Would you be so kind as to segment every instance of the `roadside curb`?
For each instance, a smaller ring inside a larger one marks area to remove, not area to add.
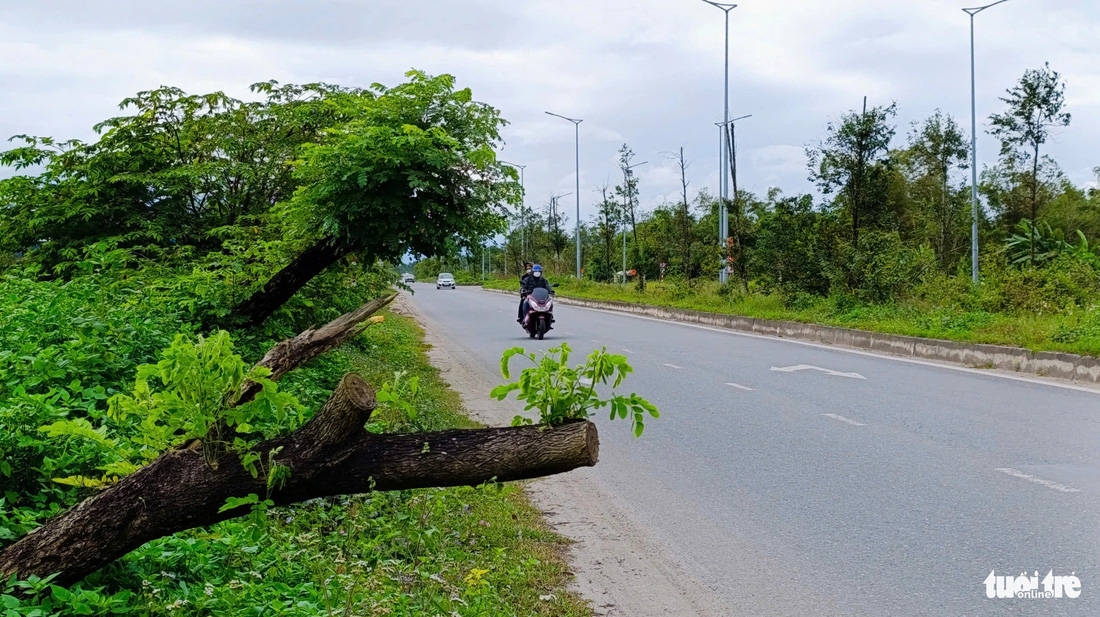
[[[664,320],[699,324],[736,331],[872,351],[885,354],[958,364],[976,368],[992,368],[1092,384],[1100,383],[1100,357],[1059,352],[1033,351],[1017,347],[970,343],[881,333],[846,328],[758,318],[612,301],[601,301],[559,296],[555,300],[563,304],[639,315]],[[508,295],[517,295],[513,292],[481,287],[483,291]]]

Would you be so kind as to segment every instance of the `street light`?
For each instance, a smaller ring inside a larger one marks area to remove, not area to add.
[[[626,279],[626,242],[627,238],[625,220],[626,211],[630,206],[632,197],[631,186],[631,180],[633,176],[633,168],[648,164],[648,160],[643,162],[623,167],[624,174],[625,194],[625,201],[623,213],[624,220],[623,229],[623,255],[622,264],[623,282],[625,285]]]
[[[979,283],[978,242],[978,213],[976,137],[977,132],[976,123],[976,93],[974,16],[985,10],[1008,1],[1009,0],[1001,0],[984,6],[961,9],[970,16],[972,109],[972,189],[971,193],[972,201],[972,280],[975,285]]]
[[[580,202],[579,177],[579,124],[584,121],[581,119],[574,119],[547,111],[546,114],[572,122],[575,126],[576,154],[576,218],[576,276],[578,280],[581,278],[581,254],[580,231],[580,214],[579,210]]]
[[[520,170],[521,180],[521,199],[520,212],[522,217],[525,200],[524,171],[527,165],[520,165],[498,159],[498,162],[516,168]],[[525,257],[524,236],[524,229],[521,223],[520,232],[521,230],[521,245],[520,250],[521,256],[521,260]]]
[[[722,10],[725,15],[725,65],[723,86],[724,90],[723,120],[724,124],[729,122],[729,13],[739,5],[714,2],[710,0],[703,1]],[[725,171],[726,167],[726,161],[724,155],[725,149],[721,148],[719,166],[720,170],[719,191],[719,239],[720,245],[724,240],[726,218],[725,201],[728,195],[728,177]],[[720,272],[720,282],[726,282],[726,271],[723,267]]]

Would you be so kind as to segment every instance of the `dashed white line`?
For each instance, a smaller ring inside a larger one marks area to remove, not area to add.
[[[830,413],[822,414],[822,415],[831,419],[852,425],[862,427],[867,425],[845,417],[835,414]]]
[[[1055,482],[1024,473],[1012,468],[998,468],[994,470],[1013,477],[1029,481],[1061,492],[1069,493],[1082,492],[1078,489],[1075,489]]]
[[[602,341],[594,339],[592,339],[591,342],[599,344],[602,344]]]
[[[754,389],[746,386],[735,383],[730,382],[725,385],[729,386],[746,391],[755,391]]]
[[[626,353],[634,353],[633,351],[629,349],[623,348],[622,351]]]
[[[665,363],[664,366],[672,368],[678,370],[682,370],[683,367],[678,366],[671,364]]]

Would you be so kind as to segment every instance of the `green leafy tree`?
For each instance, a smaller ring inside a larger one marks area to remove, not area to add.
[[[790,295],[801,293],[824,295],[829,292],[829,280],[825,272],[825,265],[828,259],[825,245],[834,228],[833,215],[816,211],[813,207],[813,198],[809,195],[784,197],[778,189],[773,189],[769,194],[765,209],[759,219],[759,228],[753,262],[755,274],[766,288],[777,290]]]
[[[358,106],[372,97],[368,92],[323,84],[285,85],[265,81],[251,88],[267,99],[246,103],[219,92],[194,96],[171,86],[143,92],[122,101],[120,107],[134,113],[107,119],[94,127],[99,137],[95,142],[59,141],[48,137],[16,136],[24,144],[0,154],[0,163],[19,170],[40,167],[44,170],[36,176],[19,175],[0,182],[0,227],[6,231],[0,238],[0,250],[26,253],[49,267],[79,259],[87,247],[109,238],[120,246],[192,246],[204,251],[221,249],[219,229],[244,224],[250,227],[276,203],[289,198],[296,188],[290,165],[301,145],[317,139],[322,132],[358,115]]]
[[[589,277],[600,282],[611,282],[615,269],[613,256],[615,239],[621,207],[616,201],[608,196],[608,185],[600,186],[601,200],[597,205],[597,211],[594,217],[592,226],[599,240],[598,250],[589,251],[590,257],[587,268]]]
[[[619,164],[624,173],[624,182],[615,188],[615,193],[623,202],[623,219],[630,222],[630,233],[634,244],[629,248],[630,262],[638,273],[636,278],[639,291],[644,289],[647,274],[652,274],[653,265],[648,257],[643,244],[644,238],[640,239],[639,232],[640,209],[639,205],[638,178],[628,171],[635,154],[626,143],[619,148]]]
[[[428,256],[444,250],[456,238],[478,238],[503,230],[505,214],[501,204],[518,202],[519,190],[516,171],[496,161],[494,150],[500,143],[499,131],[504,122],[495,108],[474,101],[468,89],[456,89],[452,75],[432,77],[414,70],[406,83],[390,88],[375,84],[370,90],[372,96],[355,120],[327,131],[322,141],[303,145],[293,175],[299,186],[292,198],[277,207],[293,237],[299,238],[307,248],[266,283],[263,288],[238,308],[249,323],[261,322],[315,276],[346,255],[354,253],[366,261],[398,259],[410,251]]]
[[[840,123],[829,123],[827,139],[807,149],[811,178],[826,195],[839,193],[835,204],[847,219],[851,232],[851,245],[858,247],[860,230],[866,226],[883,226],[887,207],[886,196],[890,166],[889,147],[897,129],[888,122],[896,115],[896,103],[886,107],[875,107],[862,113],[851,112],[842,116]]]
[[[1017,85],[1007,91],[1007,95],[1001,98],[1008,108],[1004,113],[992,115],[990,133],[1001,140],[1001,155],[1003,160],[1009,160],[1012,167],[1030,167],[1030,175],[1028,179],[1028,218],[1033,228],[1029,237],[1034,239],[1039,237],[1035,229],[1038,222],[1041,207],[1046,200],[1041,188],[1040,169],[1041,164],[1040,149],[1050,137],[1053,128],[1070,126],[1071,115],[1063,110],[1065,105],[1065,85],[1059,74],[1051,69],[1048,63],[1039,69],[1026,71]],[[1033,242],[1031,253],[1032,264],[1036,259],[1036,246]]]
[[[569,243],[569,239],[566,235],[564,228],[569,219],[562,213],[559,202],[560,196],[552,196],[544,208],[544,214],[546,222],[546,232],[549,243],[555,258],[560,258],[563,250]]]
[[[916,202],[915,210],[928,211],[928,216],[920,217],[928,221],[930,229],[920,236],[930,239],[942,268],[946,270],[959,255],[965,244],[963,212],[965,204],[959,191],[951,189],[952,176],[956,171],[968,169],[969,146],[958,124],[951,116],[937,109],[934,114],[920,123],[914,123],[909,136],[909,147],[900,155],[906,172],[909,192]]]

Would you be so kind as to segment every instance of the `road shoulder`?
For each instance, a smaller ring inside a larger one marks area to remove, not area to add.
[[[696,580],[650,531],[625,508],[618,505],[586,471],[580,470],[527,483],[525,489],[555,531],[573,542],[569,552],[569,562],[575,576],[573,590],[590,600],[597,615],[641,617],[663,615],[716,617],[732,613],[714,590]],[[393,310],[414,317],[430,335],[431,347],[427,352],[431,363],[441,371],[441,377],[462,396],[465,407],[472,418],[488,425],[507,425],[521,409],[514,401],[499,402],[487,396],[494,385],[491,372],[464,360],[466,352],[402,295],[394,304]]]

